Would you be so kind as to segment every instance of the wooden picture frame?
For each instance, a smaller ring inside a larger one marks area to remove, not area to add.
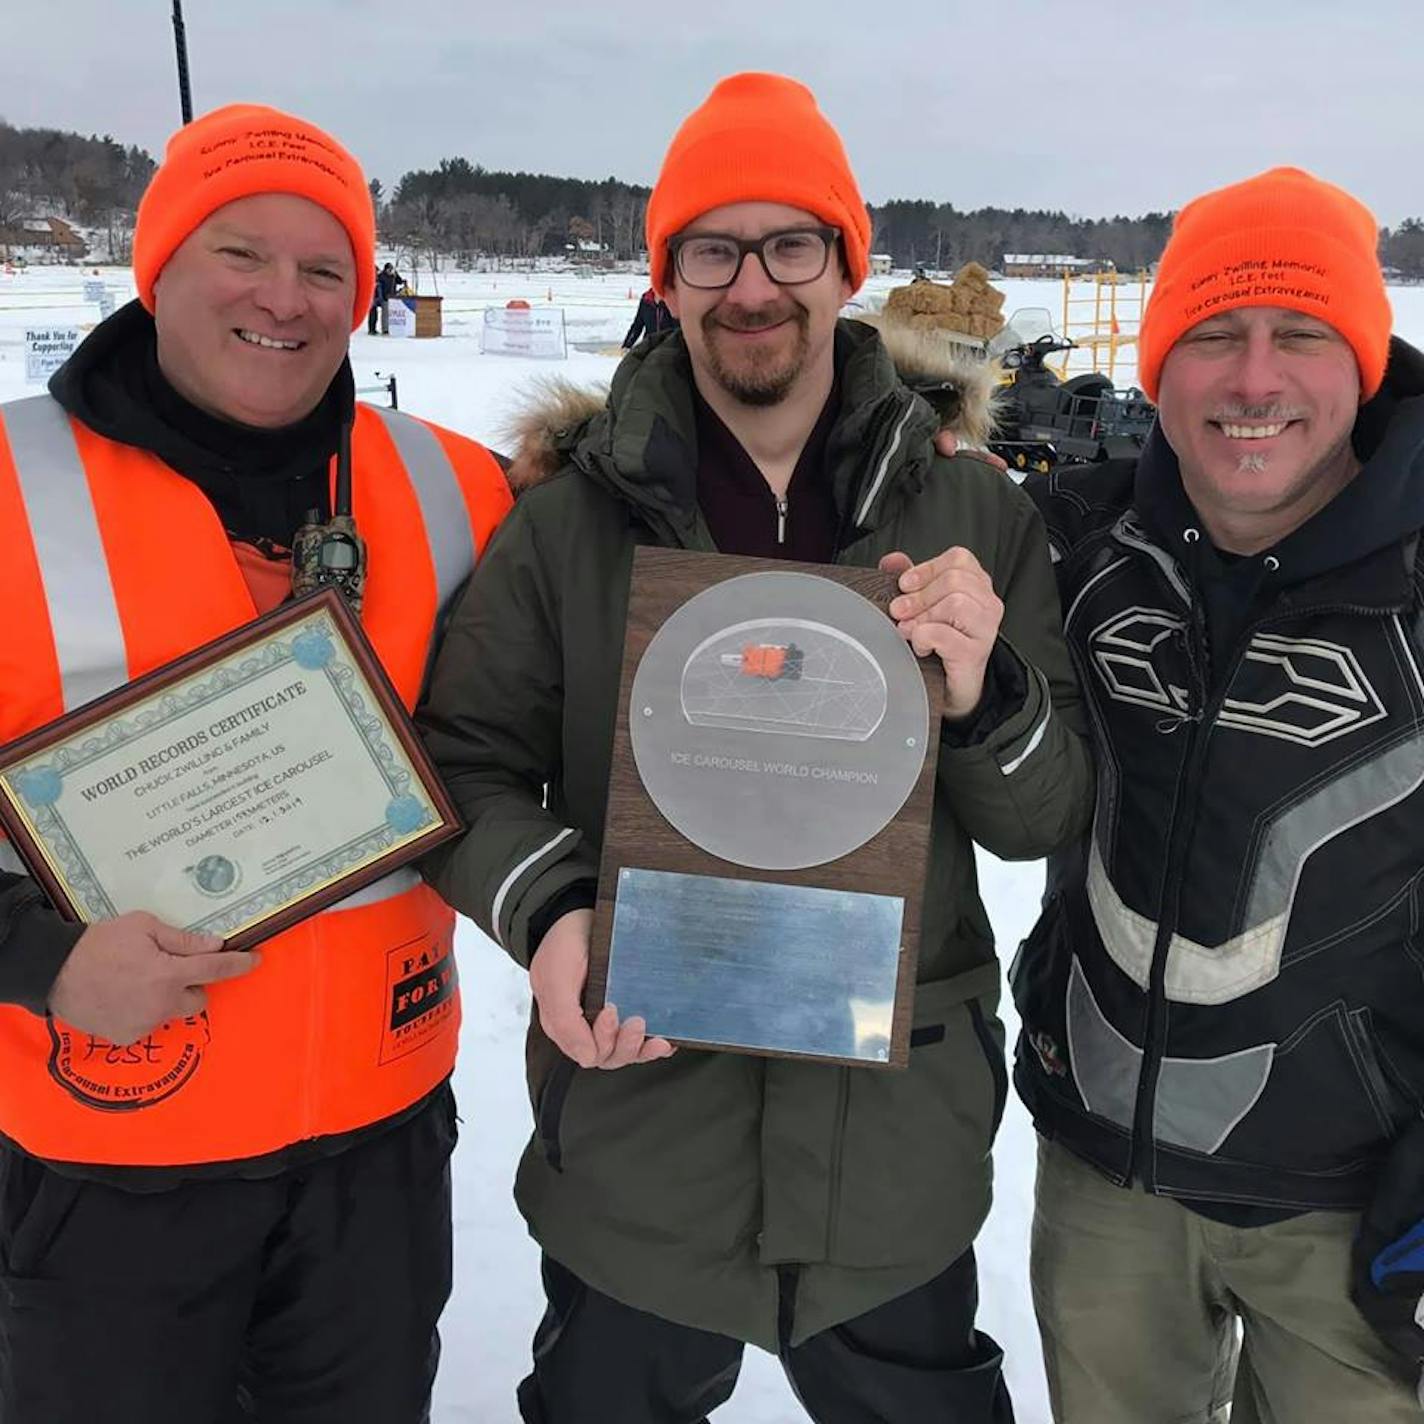
[[[336,590],[326,589],[286,605],[0,748],[0,823],[21,860],[65,919],[83,924],[138,908],[164,916],[160,904],[193,905],[206,913],[180,919],[184,927],[223,934],[226,948],[245,949],[352,895],[461,832],[461,821],[398,696],[353,613]],[[130,825],[151,833],[118,850],[112,837]],[[245,840],[257,864],[245,871],[235,848]],[[176,861],[199,853],[197,863],[174,873]],[[305,778],[312,804],[299,792]]]

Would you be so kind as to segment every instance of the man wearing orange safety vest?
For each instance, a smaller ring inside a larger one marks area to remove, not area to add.
[[[62,922],[0,841],[0,1417],[6,1424],[143,1423],[415,1424],[426,1419],[450,1274],[449,1156],[456,1130],[449,1087],[460,1011],[451,952],[453,914],[408,870],[390,876],[244,955],[136,912],[85,929]],[[292,537],[311,512],[331,516],[333,460],[344,425],[351,427],[354,517],[369,554],[361,622],[407,708],[419,699],[440,619],[511,502],[500,466],[483,447],[421,420],[356,403],[346,344],[370,305],[375,229],[367,182],[356,159],[314,125],[270,109],[231,105],[176,133],[140,208],[133,249],[138,300],[99,325],[41,396],[0,406],[0,744],[18,737],[268,611],[290,595]],[[431,983],[416,1019],[396,1007],[403,981]]]

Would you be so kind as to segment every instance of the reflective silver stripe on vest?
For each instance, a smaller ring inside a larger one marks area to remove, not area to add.
[[[456,471],[434,432],[420,421],[399,411],[376,409],[402,458],[419,502],[436,575],[438,606],[443,611],[473,570],[479,552]]]
[[[128,682],[127,655],[117,606],[89,486],[68,417],[58,403],[45,394],[0,406],[29,521],[46,596],[61,678],[64,707],[68,712]]]
[[[416,888],[421,883],[419,874],[408,866],[380,878],[360,890],[328,907],[328,911],[338,911],[363,907],[389,900]]]

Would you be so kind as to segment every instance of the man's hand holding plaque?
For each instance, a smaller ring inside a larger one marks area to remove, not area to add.
[[[936,654],[944,666],[946,689],[943,717],[951,722],[969,716],[981,701],[988,662],[996,641],[1004,610],[987,572],[970,550],[955,546],[926,562],[915,566],[908,555],[898,551],[880,559],[880,571],[897,576],[901,594],[890,603],[890,614],[918,657]]]
[[[669,1057],[675,1050],[666,1039],[646,1036],[646,1022],[637,1015],[620,1024],[616,1006],[607,1002],[589,1023],[581,1004],[588,973],[593,910],[580,908],[561,916],[547,931],[530,965],[530,982],[544,1032],[567,1057],[583,1068],[615,1069]]]

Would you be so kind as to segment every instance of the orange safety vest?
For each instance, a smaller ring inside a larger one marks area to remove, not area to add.
[[[304,1140],[352,1131],[399,1113],[444,1081],[453,1068],[460,1010],[453,954],[453,913],[406,868],[268,941],[255,972],[210,988],[206,1013],[162,1026],[137,1045],[118,1046],[14,1006],[0,1006],[0,1132],[40,1159],[92,1164],[160,1166],[247,1160],[273,1154]],[[0,406],[0,617],[0,744],[15,738],[253,619],[255,608],[220,520],[203,492],[152,455],[100,437],[44,395]],[[420,695],[439,620],[512,500],[495,458],[475,443],[404,414],[361,405],[353,433],[354,514],[370,553],[361,622],[408,709]],[[20,869],[13,850],[0,840],[0,867]]]

